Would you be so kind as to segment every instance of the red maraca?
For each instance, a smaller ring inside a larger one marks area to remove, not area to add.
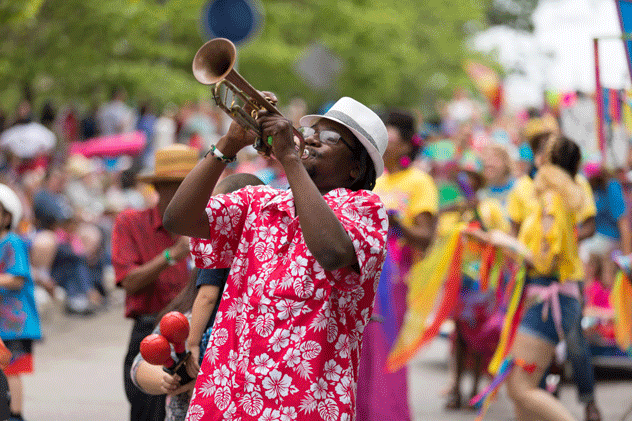
[[[181,312],[173,311],[166,314],[161,318],[160,325],[160,329],[161,333],[168,341],[174,345],[174,349],[180,360],[186,351],[185,342],[189,333],[189,323],[187,318]]]
[[[162,317],[159,325],[161,333],[174,347],[175,352],[177,356],[177,361],[174,367],[169,368],[171,372],[175,372],[182,378],[182,384],[187,383],[191,379],[188,375],[184,364],[190,353],[186,351],[185,342],[189,333],[189,323],[187,318],[181,312],[173,311],[166,314]]]
[[[140,352],[143,358],[149,363],[155,365],[162,365],[164,371],[172,375],[176,373],[180,376],[182,384],[185,384],[192,380],[186,371],[186,367],[184,363],[189,354],[187,353],[184,359],[180,359],[177,363],[171,358],[171,346],[167,338],[159,334],[152,334],[144,338],[140,345]]]
[[[171,357],[171,348],[169,342],[163,335],[157,334],[150,334],[141,341],[140,348],[140,352],[143,358],[149,363],[155,365],[161,365],[170,367],[174,365],[174,362]]]

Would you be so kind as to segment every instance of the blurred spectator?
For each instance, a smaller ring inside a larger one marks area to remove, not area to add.
[[[163,109],[162,114],[157,119],[154,126],[154,140],[153,145],[155,150],[161,149],[175,143],[177,128],[175,117],[177,113],[177,107],[172,103],[168,103]],[[153,163],[148,165],[148,167],[153,168]]]
[[[266,158],[258,157],[257,159],[263,162],[263,167],[256,171],[255,174],[265,184],[278,189],[289,189],[289,183],[282,165],[275,158]]]
[[[74,106],[70,106],[64,113],[62,119],[60,123],[60,132],[63,139],[67,142],[76,142],[79,138],[79,123],[76,110]]]
[[[34,238],[32,247],[34,274],[36,281],[52,293],[51,282],[61,287],[65,290],[66,311],[70,314],[88,315],[92,313],[101,302],[101,295],[98,291],[98,284],[100,280],[92,278],[87,258],[90,250],[86,248],[86,244],[78,234],[77,223],[74,219],[74,212],[69,202],[63,193],[65,178],[63,172],[53,167],[49,172],[45,180],[44,185],[35,195],[33,201],[34,213],[38,230]]]
[[[64,192],[75,212],[77,212],[81,219],[89,221],[96,221],[103,214],[105,207],[105,199],[102,186],[94,173],[94,165],[92,161],[80,154],[74,154],[68,158],[65,169],[67,180],[64,184]]]
[[[85,115],[80,122],[80,139],[83,140],[89,139],[96,136],[98,132],[97,127],[97,114],[98,106],[94,102],[90,107],[88,111]]]
[[[116,178],[116,182],[109,187],[106,192],[106,210],[116,214],[124,210],[129,209],[143,210],[147,207],[146,198],[137,190],[136,175],[132,170],[125,170]]]
[[[136,125],[136,129],[142,131],[146,137],[146,142],[145,147],[139,156],[139,159],[143,166],[147,165],[149,157],[154,153],[154,130],[157,119],[153,112],[150,102],[146,101],[139,107],[139,117]]]
[[[97,114],[97,118],[100,134],[104,136],[132,131],[135,122],[133,110],[125,104],[126,96],[126,91],[121,87],[113,89],[111,96],[111,100],[107,103],[102,105]]]
[[[54,125],[57,114],[55,109],[50,101],[49,101],[44,104],[41,112],[40,123],[46,127],[50,130],[53,130],[53,125]]]
[[[514,184],[513,171],[513,163],[505,145],[491,144],[483,149],[482,153],[483,169],[483,173],[485,180],[485,187],[479,191],[479,198],[482,199],[492,198],[498,200],[504,208],[506,203],[507,198]]]
[[[183,114],[184,118],[182,127],[179,134],[179,142],[186,144],[198,150],[202,150],[206,151],[216,139],[216,128],[214,123],[208,114],[205,105],[201,102],[195,102],[190,105],[188,111]]]
[[[519,145],[518,151],[518,159],[515,164],[514,175],[516,179],[529,174],[533,165],[533,159],[534,161],[533,153],[528,143],[524,142]]]
[[[25,99],[20,102],[16,110],[16,114],[12,123],[12,125],[26,124],[32,121],[33,119],[32,109],[30,101]]]
[[[602,281],[608,288],[613,285],[616,268],[611,256],[612,252],[617,249],[621,250],[625,255],[632,253],[632,237],[630,220],[627,213],[621,183],[610,175],[608,171],[603,167],[600,161],[592,161],[585,166],[584,170],[594,194],[597,211],[595,219],[596,233],[590,238],[585,240],[580,246],[580,256],[584,262],[588,263],[591,255],[600,256],[602,260]]]
[[[467,90],[461,86],[455,89],[452,101],[447,104],[447,118],[457,127],[463,124],[480,118],[480,112],[478,104],[470,98]]]
[[[134,320],[129,344],[124,364],[125,391],[131,406],[130,420],[137,421],[163,420],[165,416],[165,397],[147,395],[134,386],[130,376],[130,372],[134,359],[140,350],[140,342],[151,333],[157,321],[156,316],[178,293],[186,284],[189,277],[187,258],[189,254],[189,238],[173,236],[162,225],[163,213],[185,176],[197,164],[198,152],[186,145],[173,145],[155,152],[155,169],[150,173],[144,174],[138,179],[153,184],[159,196],[159,200],[156,206],[140,211],[130,209],[120,213],[117,217],[112,231],[112,261],[116,276],[116,284],[126,290],[125,316]]]

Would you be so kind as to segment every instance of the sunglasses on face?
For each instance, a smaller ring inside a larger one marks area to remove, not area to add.
[[[306,127],[304,126],[299,128],[299,130],[304,137],[307,138],[313,136],[317,139],[322,143],[330,145],[337,145],[340,141],[353,152],[355,152],[355,150],[348,142],[344,140],[340,134],[332,130],[317,130],[312,127]]]

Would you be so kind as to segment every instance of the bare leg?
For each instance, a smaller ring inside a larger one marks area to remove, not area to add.
[[[529,421],[534,420],[533,415],[518,405],[514,403],[514,408],[516,416],[517,421]]]
[[[478,394],[478,388],[482,372],[482,356],[477,353],[472,353],[473,363],[473,381],[472,388],[470,396],[470,399],[474,397]]]
[[[547,341],[531,335],[519,332],[516,337],[511,353],[514,358],[524,360],[527,364],[536,363],[537,367],[532,374],[519,367],[515,367],[508,377],[507,388],[509,395],[518,409],[516,413],[519,421],[533,420],[550,421],[573,421],[574,417],[570,413],[560,402],[547,392],[538,388],[539,381],[553,358],[555,347]]]
[[[602,282],[607,288],[611,288],[613,286],[616,272],[617,270],[616,265],[611,257],[609,253],[607,256],[602,256]]]
[[[22,381],[20,376],[7,376],[7,380],[9,387],[9,391],[11,396],[10,405],[10,411],[15,414],[22,414],[23,394],[23,390]]]
[[[31,264],[33,268],[33,276],[34,282],[42,287],[49,293],[51,297],[54,297],[54,292],[55,284],[50,275],[52,267],[57,250],[57,240],[53,231],[42,231],[35,236],[30,254],[31,258]]]
[[[445,405],[446,409],[459,409],[461,406],[461,401],[460,386],[463,372],[465,368],[466,348],[465,344],[457,329],[454,347],[455,347],[454,352],[454,383],[451,390],[448,393],[448,399]]]

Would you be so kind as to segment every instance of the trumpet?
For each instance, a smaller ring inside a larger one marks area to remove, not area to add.
[[[269,153],[269,146],[263,143],[261,129],[256,120],[258,111],[266,109],[270,113],[282,116],[281,112],[276,108],[272,99],[263,95],[242,77],[234,68],[236,57],[236,47],[230,40],[223,38],[216,38],[207,42],[197,51],[192,64],[193,74],[197,81],[206,85],[214,85],[212,92],[213,98],[217,106],[221,109],[240,125],[258,137],[253,146],[260,152]],[[298,151],[300,156],[304,149],[304,139],[302,135],[297,129],[293,128],[294,135],[299,139]],[[233,96],[230,105],[227,104],[228,91],[232,92]],[[237,103],[236,98],[242,100],[243,104]],[[248,105],[251,109],[250,113],[245,110]],[[222,86],[226,87],[222,96]]]

